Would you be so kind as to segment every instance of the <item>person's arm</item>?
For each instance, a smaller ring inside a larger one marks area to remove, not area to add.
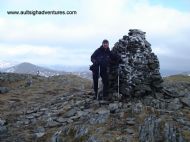
[[[95,51],[91,56],[91,62],[94,64],[97,62],[98,50],[99,49],[95,50]]]

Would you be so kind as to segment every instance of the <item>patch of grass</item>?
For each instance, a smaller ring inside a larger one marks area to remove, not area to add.
[[[185,116],[190,120],[190,111],[186,111],[185,113],[184,111]]]
[[[186,130],[182,132],[182,134],[187,141],[190,141],[190,131]]]
[[[71,137],[74,137],[76,133],[76,129],[75,131],[72,127],[69,131],[68,135]]]
[[[190,84],[190,76],[184,75],[173,75],[171,76],[162,78],[164,79],[164,81],[180,82],[189,82]]]
[[[83,142],[88,141],[86,140],[90,137],[87,135],[83,135],[85,136],[81,136],[80,138],[73,139],[75,140],[72,142]]]

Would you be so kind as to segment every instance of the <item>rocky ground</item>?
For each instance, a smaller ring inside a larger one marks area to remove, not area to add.
[[[116,100],[110,101],[99,101],[93,100],[92,91],[92,82],[73,75],[69,75],[46,78],[38,76],[11,74],[4,74],[0,73],[0,102],[0,141],[5,142],[78,142],[165,142],[186,142],[190,141],[190,99],[189,95],[190,89],[190,79],[187,77],[172,76],[174,77],[164,79],[164,92],[156,93],[156,96],[146,96],[142,98],[131,98],[124,102]]]

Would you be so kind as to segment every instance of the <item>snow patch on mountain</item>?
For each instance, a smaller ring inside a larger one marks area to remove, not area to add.
[[[17,64],[16,62],[12,62],[1,60],[0,61],[0,69],[3,69],[11,67]]]

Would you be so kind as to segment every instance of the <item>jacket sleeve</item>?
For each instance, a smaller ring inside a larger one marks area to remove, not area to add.
[[[99,49],[95,50],[95,51],[91,56],[91,62],[94,64],[97,62],[98,50]]]

